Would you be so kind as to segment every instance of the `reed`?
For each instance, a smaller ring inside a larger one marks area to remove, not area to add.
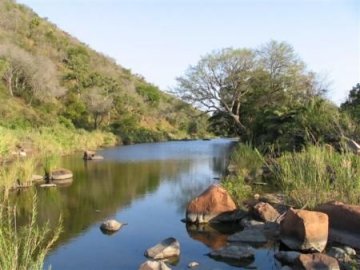
[[[37,213],[36,200],[36,195],[33,201],[33,208],[27,223],[22,225],[17,223],[16,212],[16,206],[10,206],[7,201],[3,201],[0,207],[0,269],[7,270],[38,270],[43,269],[43,265],[45,257],[48,253],[51,247],[58,238],[61,231],[61,225],[56,229],[51,231],[47,224],[41,227],[36,224]]]

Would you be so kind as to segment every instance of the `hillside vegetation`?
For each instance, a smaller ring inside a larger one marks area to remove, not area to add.
[[[0,130],[0,134],[12,138],[6,145],[2,139],[0,151],[8,152],[15,146],[21,144],[23,139],[32,141],[35,133],[40,137],[51,128],[52,133],[55,137],[59,128],[62,134],[67,132],[80,135],[96,129],[98,135],[103,134],[104,138],[98,140],[100,145],[105,142],[114,143],[114,137],[103,132],[110,132],[118,136],[125,143],[152,141],[188,137],[204,130],[205,120],[191,117],[195,112],[190,106],[161,91],[155,86],[147,82],[143,78],[120,66],[112,59],[91,49],[87,46],[46,20],[41,18],[30,9],[11,0],[0,0],[0,7]],[[82,140],[85,144],[89,140]],[[82,147],[81,142],[77,146]]]

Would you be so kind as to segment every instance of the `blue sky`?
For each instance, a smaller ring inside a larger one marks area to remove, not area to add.
[[[134,72],[142,75],[148,80],[165,90],[176,85],[175,78],[182,75],[189,65],[197,63],[201,56],[214,50],[228,47],[241,48],[246,47],[255,48],[271,40],[285,41],[292,45],[297,53],[306,62],[308,69],[324,75],[331,82],[329,98],[338,104],[345,99],[349,91],[360,79],[360,1],[355,0],[203,0],[44,0],[17,0],[30,7],[42,17],[46,17],[61,28],[87,44],[94,49],[114,58],[118,63]]]

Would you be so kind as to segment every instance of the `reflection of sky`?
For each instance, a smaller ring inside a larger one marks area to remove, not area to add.
[[[211,144],[209,141],[186,141],[186,147],[182,147],[184,142],[180,141],[161,143],[138,144],[134,145],[129,145],[117,148],[102,151],[100,154],[105,156],[106,160],[114,160],[122,162],[136,161],[157,160],[167,160],[172,159],[176,160],[187,159],[194,160],[192,159],[215,157],[222,155],[225,149],[226,151],[226,144],[230,141],[222,139],[211,140]]]

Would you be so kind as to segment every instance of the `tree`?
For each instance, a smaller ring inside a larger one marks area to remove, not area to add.
[[[229,132],[233,130],[244,138],[251,139],[256,135],[253,131],[265,110],[275,111],[278,106],[287,112],[320,94],[319,87],[315,73],[307,71],[304,64],[295,53],[291,46],[283,42],[271,41],[256,50],[242,49],[224,49],[205,56],[196,65],[189,68],[183,77],[178,78],[178,85],[176,92],[183,100],[191,103],[207,113],[211,113],[212,126],[213,130],[218,130],[216,125],[228,126]]]
[[[358,83],[350,90],[349,95],[346,101],[342,104],[341,103],[341,108],[344,112],[345,111],[350,114],[350,115],[356,122],[360,123],[360,83]]]
[[[26,99],[30,104],[34,98],[43,101],[47,101],[52,98],[61,96],[65,94],[66,89],[60,86],[55,65],[47,58],[31,54],[24,50],[18,47],[7,44],[0,46],[0,59],[5,62],[5,69],[2,73],[3,78],[7,85],[10,96],[20,96]]]
[[[111,96],[106,95],[98,88],[93,88],[88,90],[84,97],[85,103],[87,108],[89,112],[93,116],[94,126],[93,124],[94,129],[97,129],[104,119],[104,118],[110,111],[113,105],[113,100]]]
[[[207,55],[200,60],[198,64],[189,68],[185,76],[177,78],[179,85],[177,89],[177,94],[184,100],[189,102],[208,113],[216,113],[223,112],[233,119],[239,130],[245,131],[245,126],[241,123],[240,108],[245,97],[250,90],[248,83],[255,64],[255,55],[251,50],[243,49],[239,50],[229,49],[224,49]]]

